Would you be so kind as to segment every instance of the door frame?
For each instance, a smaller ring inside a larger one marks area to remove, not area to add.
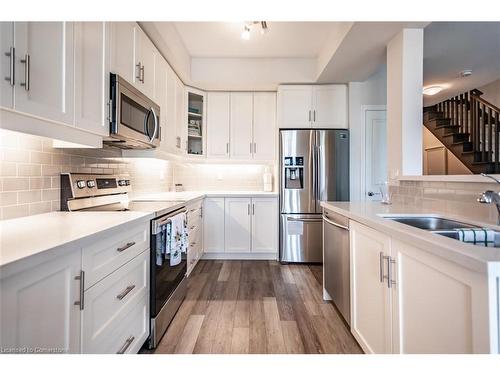
[[[360,177],[360,193],[362,197],[362,201],[366,201],[366,179],[365,181],[366,174],[366,170],[367,164],[365,160],[366,154],[366,115],[368,111],[387,111],[387,105],[361,105],[361,110],[360,145],[361,145],[360,150]]]

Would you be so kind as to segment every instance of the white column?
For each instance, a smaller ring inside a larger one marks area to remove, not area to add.
[[[423,102],[422,96],[423,74],[423,29],[404,29],[387,44],[387,120],[388,176],[389,180],[395,180],[398,176],[409,175],[422,175],[422,154],[423,122],[422,118]]]

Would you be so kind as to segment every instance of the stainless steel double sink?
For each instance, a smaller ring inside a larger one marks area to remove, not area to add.
[[[420,229],[428,231],[432,233],[458,240],[460,240],[459,229],[476,229],[481,230],[485,228],[457,221],[436,216],[395,216],[397,215],[387,216],[384,215],[383,218],[394,221]],[[500,232],[494,230],[494,247],[500,247]]]

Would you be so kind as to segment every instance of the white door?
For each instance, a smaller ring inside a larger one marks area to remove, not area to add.
[[[135,65],[138,70],[138,74],[134,76],[134,83],[139,90],[149,97],[152,98],[154,94],[155,70],[155,61],[156,49],[151,41],[138,25],[136,25],[134,34],[135,56]]]
[[[154,95],[153,99],[160,107],[159,121],[160,127],[160,149],[164,151],[168,151],[167,142],[167,138],[169,135],[167,129],[167,117],[168,113],[167,104],[167,71],[168,65],[161,55],[157,54],[155,62],[155,78]]]
[[[176,83],[176,78],[175,74],[167,63],[166,100],[166,110],[161,109],[160,117],[164,118],[166,122],[166,128],[162,130],[162,142],[160,146],[163,150],[171,153],[175,153],[177,149],[176,146],[176,113],[177,109],[175,103],[176,97],[175,93]]]
[[[364,112],[365,124],[365,154],[363,159],[365,166],[365,200],[381,200],[381,188],[387,180],[387,135],[386,114],[386,110],[367,110]]]
[[[73,23],[69,22],[15,22],[16,63],[16,77],[15,106],[16,110],[38,116],[47,119],[73,125],[74,121],[73,103],[74,99],[74,60]]]
[[[490,353],[489,332],[487,275],[476,273],[427,252],[398,241],[392,241],[392,257],[395,261],[392,274],[396,283],[392,289],[394,303],[393,314],[393,337],[394,353],[428,354],[471,353]]]
[[[111,68],[111,72],[119,75],[132,84],[138,75],[138,70],[135,65],[134,54],[134,38],[135,28],[137,27],[135,22],[111,22],[110,29],[111,33],[110,50]]]
[[[283,86],[278,89],[278,124],[279,128],[310,128],[312,125],[312,86],[308,85],[299,86]]]
[[[177,152],[181,154],[186,154],[187,150],[187,132],[186,115],[185,92],[185,88],[181,80],[176,76],[175,79],[176,115],[176,144]]]
[[[276,128],[276,93],[262,93],[254,93],[253,108],[253,159],[258,160],[275,160],[275,148],[277,131]]]
[[[251,198],[225,198],[225,253],[235,253],[242,252],[247,253],[251,251]]]
[[[230,118],[230,94],[226,92],[209,92],[207,96],[207,156],[210,158],[229,158],[229,140]]]
[[[252,214],[251,218],[252,238],[252,252],[277,253],[278,226],[278,219],[277,198],[252,198]]]
[[[74,22],[74,29],[75,53],[75,126],[84,130],[104,136],[109,135],[108,107],[107,104],[109,97],[109,24],[102,22]]]
[[[14,66],[15,63],[14,58],[14,22],[0,22],[0,106],[8,108],[12,108],[14,104],[13,102],[15,81]]]
[[[203,232],[204,238],[203,242],[205,251],[207,253],[220,253],[224,252],[225,222],[225,202],[224,198],[204,198],[203,215],[204,215],[203,226],[204,224]]]
[[[54,257],[41,257],[37,260],[31,258],[14,265],[17,269],[3,269],[0,278],[1,287],[0,300],[0,348],[25,348],[29,350],[39,350],[50,353],[80,353],[80,320],[81,316],[80,307],[74,303],[80,301],[80,281],[74,278],[80,276],[81,264],[81,252],[76,249],[66,249],[64,255],[60,254]]]
[[[313,86],[313,106],[312,123],[314,128],[348,128],[347,117],[347,85],[319,85],[317,86]]]
[[[351,329],[354,336],[365,352],[379,354],[392,353],[391,330],[391,295],[384,275],[387,275],[386,257],[390,256],[390,237],[382,234],[350,220],[351,272]]]
[[[237,92],[239,93],[231,93],[230,104],[230,157],[233,159],[243,159],[248,160],[252,158],[253,147],[252,138],[253,110],[253,93]]]

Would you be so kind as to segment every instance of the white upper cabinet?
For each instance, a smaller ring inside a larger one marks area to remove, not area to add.
[[[229,158],[229,140],[230,118],[230,94],[227,92],[208,92],[207,113],[207,156],[214,158]]]
[[[236,253],[240,252],[247,253],[251,251],[251,198],[225,198],[225,253]]]
[[[67,22],[15,22],[16,73],[15,110],[40,117],[72,125],[74,121],[74,72],[73,23]]]
[[[318,86],[313,86],[313,102],[312,125],[315,128],[347,128],[347,87],[344,85],[322,85]]]
[[[311,86],[304,86],[281,86],[278,91],[278,118],[279,128],[307,128],[311,127],[312,115],[312,99]]]
[[[278,120],[279,128],[348,128],[347,113],[347,87],[343,85],[291,85],[289,86],[281,86],[278,91]]]
[[[168,143],[171,132],[168,123],[168,113],[169,111],[167,99],[168,70],[169,68],[167,63],[162,56],[158,54],[155,61],[155,80],[154,95],[153,99],[160,107],[159,123],[160,125],[160,149],[167,152],[169,151]]]
[[[0,106],[8,108],[12,108],[14,104],[13,100],[14,96],[15,77],[14,72],[15,57],[14,52],[14,22],[0,22]]]
[[[204,252],[209,253],[217,253],[224,252],[225,245],[224,241],[225,235],[225,198],[204,198],[203,215],[204,216],[203,223],[204,226],[203,231],[204,238],[203,240]]]
[[[275,156],[276,132],[276,93],[272,92],[261,92],[257,93],[254,93],[253,106],[253,160],[274,160]]]
[[[252,238],[252,252],[257,253],[276,253],[278,240],[278,217],[277,198],[252,198],[251,216]]]
[[[166,122],[166,127],[162,131],[162,138],[160,146],[165,152],[175,153],[177,149],[176,146],[176,113],[178,109],[176,107],[176,79],[175,74],[167,63],[166,82],[166,109],[162,105],[160,117],[164,118]]]
[[[75,127],[83,129],[104,136],[109,135],[109,108],[107,104],[109,99],[109,24],[104,22],[75,22],[74,27],[75,55]]]
[[[136,26],[134,30],[134,38],[135,52],[134,61],[135,71],[133,83],[145,94],[152,99],[154,95],[155,77],[155,57],[158,53],[152,42],[139,26]]]
[[[252,132],[253,120],[253,93],[238,92],[238,93],[230,93],[230,157],[233,159],[251,159],[253,152]]]
[[[63,353],[80,353],[80,321],[81,317],[80,302],[80,280],[76,279],[80,277],[81,263],[81,252],[73,248],[51,257],[33,257],[19,263],[8,271],[2,270],[0,278],[1,291],[0,296],[0,348],[25,348],[29,350],[54,350],[54,354],[59,350]]]
[[[135,30],[137,27],[136,23],[132,22],[112,22],[110,26],[111,36],[110,48],[111,66],[111,72],[119,75],[129,82],[134,82],[135,77],[138,76],[138,69],[136,69],[134,62],[134,40]]]
[[[187,127],[186,123],[185,102],[185,89],[184,85],[180,79],[175,75],[175,102],[176,114],[175,125],[176,143],[177,153],[186,154],[187,150]]]

